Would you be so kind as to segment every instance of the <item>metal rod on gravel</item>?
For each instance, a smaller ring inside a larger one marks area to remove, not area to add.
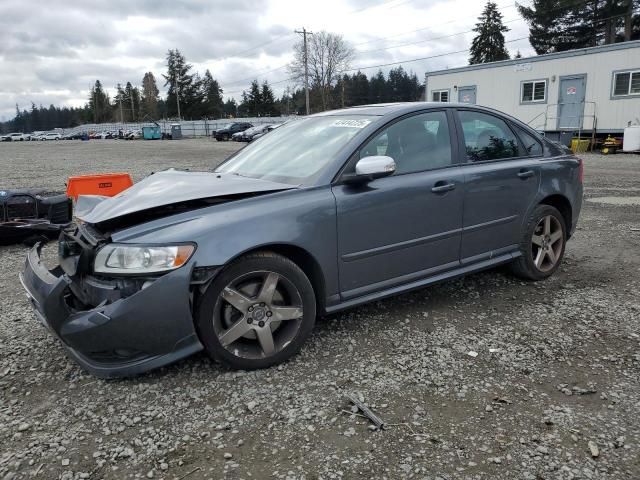
[[[375,414],[354,395],[346,392],[345,397],[359,409],[367,418],[371,420],[378,429],[384,429],[385,424],[384,421]]]

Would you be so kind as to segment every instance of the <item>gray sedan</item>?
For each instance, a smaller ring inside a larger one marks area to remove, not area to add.
[[[493,110],[469,105],[412,103],[368,106],[324,113],[287,123],[233,155],[213,172],[164,171],[152,175],[113,198],[81,197],[77,205],[77,225],[63,233],[59,245],[59,266],[49,272],[40,261],[40,245],[29,253],[21,279],[39,320],[62,340],[69,353],[90,372],[103,377],[134,375],[178,360],[203,349],[214,359],[235,369],[267,368],[296,354],[312,331],[316,317],[509,262],[517,275],[530,280],[542,280],[553,274],[561,263],[567,242],[576,226],[582,202],[582,162],[565,149],[544,139],[523,123]]]

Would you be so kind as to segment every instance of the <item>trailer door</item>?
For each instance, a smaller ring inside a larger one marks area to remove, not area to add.
[[[577,130],[583,128],[583,122],[586,82],[586,75],[573,75],[560,78],[558,109],[558,129],[573,129]]]

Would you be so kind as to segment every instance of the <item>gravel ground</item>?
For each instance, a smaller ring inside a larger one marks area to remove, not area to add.
[[[27,250],[21,246],[1,247],[0,308],[0,478],[86,478],[241,479],[259,478],[314,479],[318,478],[517,479],[640,479],[640,206],[632,199],[640,197],[640,156],[586,156],[586,199],[577,233],[569,243],[563,268],[552,278],[542,283],[524,283],[496,269],[348,311],[319,321],[314,334],[299,356],[279,367],[251,373],[227,371],[200,354],[167,368],[134,379],[102,381],[88,375],[66,357],[62,346],[36,322],[16,279]],[[178,142],[124,142],[112,141],[0,144],[1,187],[40,186],[61,190],[67,175],[124,170],[138,178],[168,166],[205,169],[238,147],[204,140],[186,140]],[[383,431],[372,431],[369,421],[353,414],[342,393],[355,392],[390,425]],[[601,197],[625,197],[623,202],[600,202]]]

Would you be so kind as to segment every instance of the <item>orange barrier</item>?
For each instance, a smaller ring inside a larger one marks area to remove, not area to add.
[[[114,196],[133,185],[132,177],[127,173],[111,173],[107,174],[86,175],[70,177],[68,180],[66,193],[68,197],[73,197],[76,201],[80,195],[91,195]]]

